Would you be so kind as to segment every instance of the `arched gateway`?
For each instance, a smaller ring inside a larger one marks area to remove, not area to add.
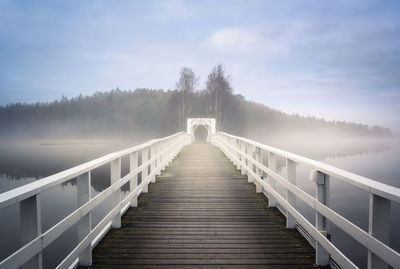
[[[191,135],[193,138],[194,140],[194,133],[197,127],[201,125],[202,126],[203,126],[207,129],[208,133],[207,139],[208,143],[209,141],[210,136],[216,132],[216,122],[215,118],[188,118],[187,121],[187,133]]]

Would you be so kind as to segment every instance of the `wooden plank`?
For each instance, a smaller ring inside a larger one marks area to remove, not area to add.
[[[286,220],[276,208],[267,208],[268,200],[263,194],[256,194],[254,184],[247,184],[247,177],[241,175],[218,148],[208,144],[193,144],[185,147],[177,157],[157,179],[157,183],[149,185],[149,192],[139,196],[137,208],[130,208],[123,217],[120,229],[112,229],[95,248],[93,255],[93,268],[115,268],[126,266],[137,268],[296,268],[313,268],[315,257],[314,250],[296,229],[286,229]]]

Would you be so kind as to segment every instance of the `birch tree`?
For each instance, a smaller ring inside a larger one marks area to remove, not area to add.
[[[230,99],[232,95],[232,88],[229,82],[229,76],[226,76],[222,65],[220,64],[213,68],[208,77],[206,84],[207,99],[206,103],[206,107],[207,113],[209,117],[215,117],[217,122],[217,128],[221,130],[223,129],[226,107],[229,103]]]
[[[190,67],[182,67],[180,73],[180,77],[176,85],[176,87],[179,93],[181,101],[180,103],[179,122],[179,128],[184,131],[187,119],[190,115],[192,107],[193,94],[197,85],[199,79],[195,75],[193,71]]]

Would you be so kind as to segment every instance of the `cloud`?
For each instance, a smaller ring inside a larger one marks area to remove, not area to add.
[[[225,28],[214,32],[204,40],[204,46],[221,54],[225,54],[235,58],[249,57],[256,58],[254,57],[271,58],[283,57],[288,50],[287,43],[284,42],[285,36],[277,36],[274,29],[263,29],[259,30],[236,27],[234,28]]]
[[[222,51],[230,50],[249,51],[255,46],[259,45],[261,41],[261,37],[256,33],[239,28],[226,28],[228,29],[223,29],[216,32],[212,34],[210,38],[209,37],[207,41],[210,46],[215,49]]]

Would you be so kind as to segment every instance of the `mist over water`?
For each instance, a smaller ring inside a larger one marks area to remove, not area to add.
[[[247,138],[337,167],[392,186],[400,187],[400,138],[393,135],[394,130],[400,133],[400,53],[400,1],[308,1],[195,1],[175,0],[121,1],[111,4],[104,1],[46,1],[0,1],[0,194],[110,153],[159,137],[163,137],[185,129],[187,118],[211,117],[216,119],[216,128],[230,134]],[[366,231],[368,226],[369,193],[331,177],[330,207]],[[77,208],[76,178],[40,193],[42,228],[43,233]],[[0,210],[0,261],[19,248],[20,211],[18,203]],[[44,268],[54,268],[76,244],[76,227],[72,227],[46,249],[43,254]],[[330,223],[329,233],[333,242],[361,268],[366,268],[366,249]],[[92,198],[110,186],[110,163],[91,170],[91,192]],[[400,253],[400,205],[392,202],[390,245]],[[297,186],[314,197],[316,185],[308,179],[312,168],[296,165]],[[96,224],[117,201],[108,200],[99,205],[92,214],[92,226]],[[298,199],[296,207],[312,224],[315,220],[315,211]],[[277,158],[278,172],[285,177],[285,159]],[[122,176],[128,173],[129,159],[125,157],[121,159]],[[200,126],[196,133],[204,144],[206,130]],[[126,184],[122,189],[122,196],[127,196]]]
[[[0,192],[4,192],[75,166],[104,155],[143,142],[127,138],[119,139],[92,139],[88,138],[62,139],[50,139],[2,140],[0,147]],[[354,137],[322,136],[309,137],[305,135],[292,133],[288,134],[263,136],[262,132],[252,133],[247,136],[262,143],[325,162],[334,166],[395,186],[400,187],[400,181],[397,177],[400,173],[400,144],[397,138],[387,139],[362,139]],[[368,224],[368,195],[354,187],[334,179],[331,179],[331,207],[354,223],[367,230]],[[76,199],[76,180],[73,179],[41,194],[42,218],[42,231],[45,231],[77,208]],[[19,247],[18,237],[19,229],[19,207],[15,205],[0,211],[0,219],[5,220],[0,223],[0,237],[5,239],[0,241],[0,259],[5,258]],[[44,262],[45,268],[51,268],[60,262],[65,254],[73,249],[76,243],[75,226],[49,246],[44,253]],[[366,258],[366,250],[333,225],[331,225],[332,242],[342,249],[347,254],[361,267],[365,266]],[[94,170],[92,174],[92,197],[99,193],[110,185],[109,172],[109,167],[105,166]],[[397,205],[392,207],[393,212],[391,222],[392,230],[391,245],[399,251],[400,234],[396,232],[395,226],[400,224],[400,211]],[[309,170],[299,167],[297,171],[297,185],[310,194],[314,196],[314,187],[308,179]],[[93,214],[93,226],[97,224],[100,220],[113,205],[113,201],[105,201]],[[310,222],[314,223],[314,214],[312,209],[298,201],[298,210],[304,214]],[[204,143],[205,137],[205,130],[198,128],[196,134]],[[122,172],[126,174],[128,167],[128,160],[122,160]],[[280,160],[280,173],[285,174],[284,161]]]

